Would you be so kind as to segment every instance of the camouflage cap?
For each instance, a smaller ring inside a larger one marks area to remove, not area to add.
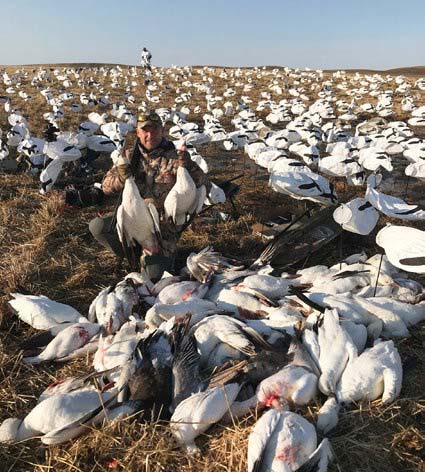
[[[158,126],[162,127],[162,122],[160,117],[155,111],[151,111],[149,112],[141,112],[138,116],[138,122],[137,126],[140,128],[143,128],[149,125]]]

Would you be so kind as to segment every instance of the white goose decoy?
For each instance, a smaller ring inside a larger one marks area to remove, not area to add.
[[[85,355],[90,351],[85,347],[89,343],[93,344],[91,349],[94,353],[97,347],[92,341],[98,333],[101,327],[97,324],[89,323],[76,323],[59,332],[56,336],[45,348],[39,355],[32,357],[27,357],[22,360],[28,364],[37,364],[48,361],[55,361],[60,362]]]
[[[342,375],[336,390],[336,396],[339,402],[349,403],[364,400],[374,401],[381,396],[384,404],[389,403],[395,400],[401,391],[403,372],[401,360],[398,352],[394,345],[393,341],[377,341],[373,347],[364,351],[360,356],[348,363],[346,368]]]
[[[414,177],[419,179],[421,180],[425,180],[425,160],[422,160],[417,162],[409,164],[405,169],[405,174],[410,177]]]
[[[268,168],[268,173],[273,173],[298,172],[310,172],[309,167],[302,162],[295,159],[284,157],[279,157],[281,158],[274,159],[269,163]]]
[[[354,157],[350,156],[351,152],[350,154],[348,151],[344,154],[338,154],[326,156],[319,161],[318,169],[319,171],[328,175],[333,176],[341,177],[350,175],[357,174],[363,170],[361,166]]]
[[[337,197],[335,193],[333,184],[322,176],[311,172],[285,172],[281,173],[271,174],[269,184],[273,190],[290,196],[297,199],[307,199],[325,205],[335,205],[338,201]]]
[[[182,226],[187,220],[188,215],[194,212],[199,212],[206,195],[205,194],[201,203],[200,200],[201,194],[198,195],[196,186],[188,171],[183,167],[179,167],[177,171],[176,182],[175,184],[168,194],[164,202],[165,216],[172,220],[177,227]]]
[[[103,135],[95,135],[87,137],[87,147],[91,150],[102,153],[109,154],[116,150],[117,146],[115,141],[108,137]]]
[[[248,439],[248,472],[268,472],[272,471],[287,472],[301,470],[303,465],[307,463],[311,466],[304,470],[315,470],[319,472],[326,472],[331,455],[328,439],[325,438],[317,450],[317,436],[314,426],[301,416],[291,412],[282,412],[272,409],[265,413],[257,422]]]
[[[402,226],[388,225],[380,230],[376,237],[376,243],[384,249],[389,261],[395,266],[408,272],[421,273],[425,273],[425,232],[411,227]]]
[[[53,159],[41,173],[40,178],[41,185],[40,192],[41,194],[45,194],[50,191],[52,187],[58,178],[61,171],[64,165],[64,161],[57,159]]]
[[[391,160],[387,153],[378,148],[373,148],[369,148],[361,149],[359,155],[359,164],[366,169],[375,172],[381,169],[385,169],[389,172],[393,172],[393,168]]]
[[[374,175],[370,175],[367,180],[367,188],[365,198],[378,210],[384,214],[391,217],[406,220],[416,221],[416,220],[425,220],[425,210],[421,209],[418,205],[409,205],[402,199],[378,192],[375,188],[381,181],[383,177],[379,174]]]
[[[159,217],[156,209],[152,203],[146,204],[142,197],[141,197],[133,176],[126,179],[122,196],[122,202],[117,211],[117,230],[120,241],[131,247],[137,243],[141,245],[146,254],[150,255],[159,253],[160,249],[158,237],[160,237],[159,224]]]
[[[212,182],[211,183],[211,189],[206,200],[205,204],[212,205],[223,203],[226,201],[226,196],[223,190],[218,186]]]
[[[8,302],[13,310],[21,320],[38,330],[48,330],[59,325],[66,327],[71,323],[86,323],[89,321],[84,317],[75,309],[70,306],[52,300],[45,296],[24,295],[19,293],[10,293],[13,299]]]
[[[85,426],[80,424],[79,420],[83,421],[87,415],[92,413],[101,406],[103,402],[113,399],[115,394],[111,392],[106,392],[102,393],[94,389],[83,389],[68,393],[55,395],[49,397],[37,404],[29,414],[22,420],[15,418],[10,418],[4,421],[0,427],[0,442],[9,443],[14,443],[27,439],[41,436],[41,441],[45,444],[58,444],[74,438],[80,434],[85,430]],[[100,411],[102,419],[106,413],[106,411],[103,407]],[[72,428],[66,429],[66,427],[75,424]]]
[[[354,199],[347,203],[342,204],[333,212],[333,217],[336,222],[341,225],[344,230],[363,235],[368,235],[375,227],[379,219],[379,214],[375,208],[365,199],[360,197]]]
[[[186,448],[187,452],[191,455],[200,452],[194,442],[195,438],[221,419],[228,410],[238,394],[241,386],[235,382],[224,386],[218,386],[199,393],[195,393],[178,404],[170,420],[170,426],[173,434],[179,443]]]
[[[425,145],[421,139],[414,142],[411,140],[406,143],[406,148],[403,152],[403,157],[410,163],[421,163],[425,158]]]
[[[46,143],[44,147],[44,152],[49,158],[54,159],[59,159],[64,162],[69,162],[74,161],[80,158],[82,154],[79,148],[73,144],[71,144],[64,140],[58,138],[58,140]]]

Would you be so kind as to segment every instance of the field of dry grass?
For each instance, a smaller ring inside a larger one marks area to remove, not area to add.
[[[72,180],[63,175],[55,190],[44,196],[38,194],[38,180],[26,173],[0,174],[0,341],[0,422],[11,416],[22,417],[35,406],[35,399],[51,381],[90,370],[90,359],[82,359],[65,364],[45,364],[40,367],[23,365],[18,347],[19,341],[34,333],[10,312],[6,304],[11,292],[24,290],[32,294],[43,294],[57,301],[70,304],[84,314],[100,288],[120,280],[126,273],[126,267],[117,268],[115,258],[95,243],[88,231],[88,222],[99,212],[106,212],[114,208],[114,200],[107,201],[101,208],[65,208],[60,188]],[[0,445],[0,471],[72,472],[107,471],[246,471],[247,437],[255,420],[254,415],[234,424],[216,426],[198,439],[202,452],[202,458],[190,459],[176,447],[166,424],[156,420],[143,425],[134,418],[102,429],[94,429],[71,443],[53,447],[42,446],[36,439],[12,446]],[[330,471],[393,472],[425,471],[425,324],[412,329],[410,338],[397,343],[404,364],[405,374],[400,398],[391,405],[383,407],[379,402],[359,405],[344,412],[337,427],[329,436],[335,455]],[[266,242],[251,234],[251,225],[257,221],[264,221],[279,208],[283,212],[299,210],[299,204],[267,189],[267,178],[260,173],[254,180],[255,171],[242,152],[226,153],[211,143],[199,151],[209,162],[212,178],[226,178],[243,173],[240,193],[236,200],[240,218],[228,222],[205,223],[199,217],[186,232],[180,243],[179,263],[183,264],[188,253],[202,248],[209,244],[226,255],[247,261],[255,259]],[[35,136],[41,136],[44,123],[41,114],[46,111],[45,99],[32,88],[33,101],[25,103],[19,97],[13,98],[13,105],[21,107]],[[348,255],[365,247],[370,254],[375,254],[374,233],[367,239],[348,234],[344,240],[343,254]],[[335,262],[339,254],[338,243],[334,242],[308,260],[308,264]],[[61,129],[74,129],[93,110],[85,106],[81,115],[67,114]],[[109,157],[103,156],[97,164],[93,180],[99,180],[110,163]],[[409,187],[416,202],[425,203],[425,193],[419,184]],[[268,79],[261,78],[250,95],[255,104]],[[314,421],[319,404],[302,409],[303,414]],[[346,201],[350,197],[343,182],[336,182],[341,200]],[[174,90],[170,89],[158,106],[172,105]],[[139,103],[146,89],[141,85],[132,91]],[[113,89],[111,102],[122,100],[123,90]],[[6,113],[0,109],[0,129],[7,130]],[[215,84],[218,93],[222,92],[225,82],[217,78]],[[231,205],[225,204],[220,210],[231,213]],[[229,120],[223,120],[226,130],[232,130]],[[194,100],[198,104],[205,110],[205,102]],[[189,119],[201,119],[190,114]],[[397,119],[407,118],[400,113]],[[0,84],[0,95],[5,92]]]

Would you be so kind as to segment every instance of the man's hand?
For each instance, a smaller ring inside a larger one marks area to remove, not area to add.
[[[132,171],[128,157],[128,152],[125,152],[125,157],[121,156],[119,158],[116,165],[118,174],[121,181],[124,182],[128,177],[132,176]]]
[[[189,156],[188,156],[186,143],[184,142],[180,147],[177,152],[178,160],[178,165],[181,167],[187,167]]]

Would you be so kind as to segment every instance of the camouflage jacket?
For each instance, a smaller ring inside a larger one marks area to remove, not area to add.
[[[130,156],[130,163],[136,183],[143,198],[148,199],[152,199],[161,216],[164,210],[163,205],[167,195],[176,182],[176,175],[179,165],[178,160],[179,156],[174,144],[170,141],[163,139],[160,145],[150,152],[145,150],[138,141],[136,145],[132,156]],[[206,175],[195,162],[191,160],[189,153],[185,152],[181,155],[185,163],[185,166],[194,181],[196,186],[206,185],[208,194],[211,186]],[[102,188],[105,194],[109,195],[120,192],[123,188],[124,184],[119,175],[115,166],[109,170],[104,179],[102,184]]]

